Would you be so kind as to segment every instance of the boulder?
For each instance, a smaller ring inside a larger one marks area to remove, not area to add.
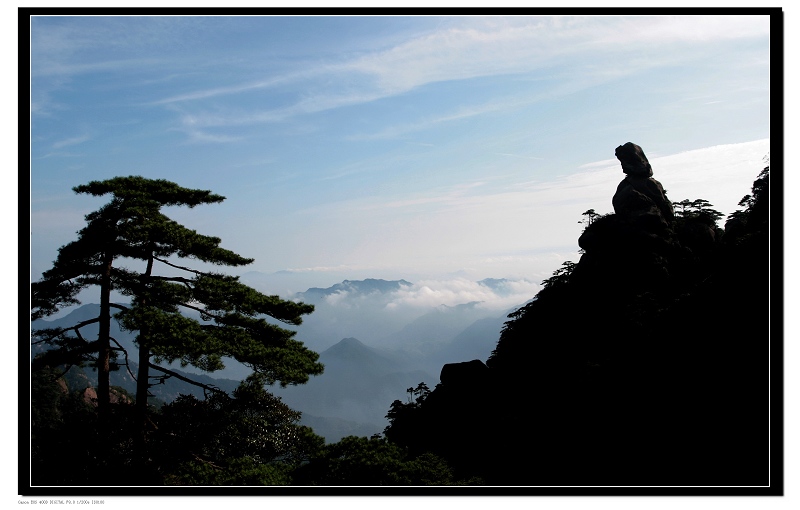
[[[475,385],[473,384],[484,382],[488,376],[488,367],[481,361],[476,359],[471,361],[465,362],[445,364],[442,369],[440,375],[440,380],[443,385],[452,386]]]
[[[82,393],[82,397],[83,401],[97,408],[97,401],[98,397],[95,389],[91,387],[87,387]],[[118,391],[112,388],[110,391],[110,397],[109,399],[111,404],[116,404],[120,403],[129,404],[133,403],[131,399],[127,396],[118,392]]]

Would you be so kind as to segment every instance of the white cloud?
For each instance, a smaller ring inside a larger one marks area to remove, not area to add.
[[[540,287],[536,284],[527,280],[508,281],[504,285],[504,292],[499,293],[490,287],[477,282],[462,278],[443,280],[425,280],[416,282],[411,286],[402,288],[392,293],[388,302],[385,309],[394,310],[407,307],[416,308],[430,308],[442,305],[451,307],[472,302],[480,302],[478,308],[489,311],[503,310],[519,305],[534,296]]]
[[[347,300],[349,296],[349,291],[340,291],[329,295],[325,296],[324,300],[328,305],[333,306],[343,306],[349,308],[351,307]]]
[[[426,281],[418,282],[408,289],[402,289],[394,294],[391,301],[386,307],[390,309],[402,306],[423,307],[435,307],[441,305],[451,306],[476,301],[484,301],[494,295],[489,288],[482,287],[475,283],[464,280],[451,280],[449,281]]]

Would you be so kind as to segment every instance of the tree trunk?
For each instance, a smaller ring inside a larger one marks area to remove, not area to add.
[[[139,366],[137,382],[136,401],[137,414],[139,414],[142,427],[144,427],[147,405],[149,382],[149,361],[150,357],[149,340],[149,331],[146,325],[141,324],[138,337],[139,357]],[[148,259],[147,266],[144,274],[146,282],[152,274],[153,262],[152,253]],[[140,299],[140,305],[144,308],[149,304],[146,291]]]
[[[137,413],[143,430],[145,426],[147,410],[147,403],[149,387],[149,368],[150,350],[148,345],[144,343],[140,343],[139,348],[139,366],[137,379],[136,402]]]
[[[109,415],[110,397],[110,325],[111,317],[110,306],[112,258],[106,254],[104,261],[104,267],[101,282],[99,329],[98,339],[99,343],[97,366],[98,374],[98,386],[97,390],[98,404],[98,413],[102,421]]]
[[[147,423],[147,405],[149,386],[149,373],[150,345],[149,338],[150,332],[147,324],[142,324],[138,335],[139,359],[139,366],[137,379],[136,402],[136,412],[139,423],[139,438],[143,448],[146,433]],[[146,283],[152,273],[153,263],[154,261],[152,252],[148,260],[146,271],[144,274]],[[147,292],[144,292],[140,302],[142,307],[146,307],[148,304]]]

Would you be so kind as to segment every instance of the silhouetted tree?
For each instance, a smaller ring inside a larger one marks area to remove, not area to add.
[[[691,200],[685,199],[678,202],[672,202],[675,209],[677,219],[689,219],[700,218],[705,219],[715,225],[717,221],[725,215],[712,208],[714,206],[704,199],[699,199]]]
[[[542,281],[543,288],[548,288],[568,282],[570,276],[574,270],[577,264],[570,261],[565,261],[559,269],[555,270],[552,276]]]
[[[587,227],[592,224],[595,220],[601,216],[601,215],[597,213],[594,209],[590,209],[581,214],[585,219],[578,221],[579,224],[583,224]]]
[[[407,424],[415,420],[418,415],[418,411],[423,403],[432,392],[425,383],[421,382],[416,387],[410,387],[405,391],[409,394],[407,403],[405,403],[398,399],[392,402],[386,416],[389,423],[384,430],[384,435],[390,440],[399,444],[407,444],[414,440],[406,435],[408,429]]]
[[[420,382],[417,387],[409,387],[406,391],[409,395],[408,399],[410,404],[413,403],[419,404],[427,397],[430,392],[430,390],[424,382]]]
[[[98,371],[98,405],[102,415],[109,403],[108,391],[111,354],[110,324],[112,307],[123,309],[128,307],[110,302],[111,291],[115,288],[122,291],[131,290],[135,275],[131,271],[113,266],[116,260],[124,258],[150,260],[153,254],[158,252],[158,239],[148,239],[155,216],[162,206],[194,206],[199,204],[220,202],[224,198],[206,191],[185,189],[166,181],[155,181],[138,177],[129,177],[91,183],[73,188],[74,192],[96,195],[114,193],[112,201],[86,216],[87,225],[78,234],[78,239],[60,248],[57,258],[52,268],[44,273],[41,281],[32,284],[31,320],[47,316],[66,306],[78,304],[77,293],[89,286],[98,286],[100,294],[100,312],[98,317],[73,327],[75,337],[67,338],[66,331],[46,332],[38,338],[45,343],[54,343],[62,348],[62,354],[78,354],[77,360],[89,359],[96,353],[96,367]],[[97,341],[89,342],[80,337],[80,328],[91,323],[99,323],[99,332]],[[243,264],[251,261],[227,252],[230,264]]]
[[[170,182],[139,177],[118,177],[77,187],[74,191],[96,196],[111,195],[111,202],[86,217],[87,226],[79,232],[79,239],[61,248],[53,268],[45,273],[42,280],[32,284],[32,320],[52,314],[62,307],[78,303],[76,293],[90,286],[99,286],[101,299],[100,316],[70,328],[37,332],[37,340],[57,347],[43,362],[77,363],[94,359],[98,368],[98,403],[102,418],[109,403],[108,377],[111,355],[110,320],[112,307],[122,310],[117,315],[123,328],[138,332],[139,370],[137,381],[137,404],[142,418],[146,411],[150,368],[170,375],[175,374],[152,362],[176,362],[209,371],[223,368],[222,357],[231,357],[252,369],[254,380],[262,384],[300,384],[323,369],[315,353],[293,338],[296,333],[266,321],[264,315],[291,325],[300,325],[302,315],[312,312],[313,306],[264,295],[239,282],[238,277],[192,269],[169,259],[193,259],[216,265],[235,266],[250,264],[252,260],[220,247],[220,238],[202,235],[175,222],[160,212],[164,206],[193,206],[221,202],[225,198],[207,191],[186,189]],[[97,321],[101,325],[97,341],[85,340],[80,333],[81,327]],[[122,258],[145,263],[145,271],[139,272],[115,265]],[[131,304],[111,304],[111,289],[131,298]],[[153,274],[156,262],[173,274],[163,276]],[[200,312],[200,321],[183,316],[182,309]],[[187,276],[173,276],[177,269]]]
[[[758,175],[751,188],[751,193],[744,196],[737,205],[745,208],[734,212],[728,216],[726,226],[726,236],[729,230],[746,230],[755,231],[769,221],[769,166],[766,166]],[[732,232],[732,237],[739,232]]]

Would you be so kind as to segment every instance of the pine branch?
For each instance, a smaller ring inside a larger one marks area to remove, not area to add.
[[[212,273],[207,273],[192,269],[187,267],[176,265],[158,257],[153,257],[154,259],[167,265],[174,268],[179,269],[199,275],[204,276],[213,276]]]
[[[175,372],[165,368],[159,366],[149,361],[148,366],[153,369],[158,370],[164,373],[183,381],[196,386],[201,387],[205,390],[211,391],[228,395],[226,392],[216,387],[203,384],[185,377]]]
[[[188,286],[192,283],[192,280],[182,277],[176,277],[154,276],[150,276],[151,279],[160,281],[173,282],[177,282],[182,283]]]
[[[36,345],[42,343],[46,343],[51,341],[55,338],[71,330],[75,331],[79,338],[79,339],[83,340],[83,339],[79,332],[79,329],[87,325],[99,322],[99,316],[82,322],[70,327],[66,328],[59,328],[55,330],[56,332],[49,337],[32,343],[31,345]],[[45,330],[37,330],[40,331],[47,331]]]
[[[135,382],[137,379],[133,373],[130,368],[129,360],[127,350],[121,346],[121,344],[113,337],[109,337],[111,341],[113,341],[117,346],[117,348],[111,348],[114,350],[121,351],[124,353],[126,370]]]
[[[202,308],[191,305],[190,304],[181,302],[182,303],[177,303],[178,305],[198,312],[203,315],[208,316],[214,319],[221,320],[223,319],[223,317],[210,312]]]

